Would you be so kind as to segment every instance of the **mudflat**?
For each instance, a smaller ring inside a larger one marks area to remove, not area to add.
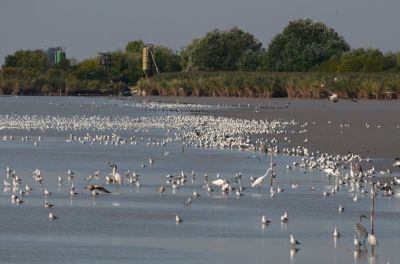
[[[376,161],[376,165],[382,169],[389,168],[394,171],[399,169],[391,167],[396,157],[400,159],[400,101],[362,100],[355,102],[344,99],[340,100],[335,104],[326,99],[312,100],[296,99],[235,98],[213,97],[148,97],[150,100],[168,102],[213,104],[230,105],[235,107],[210,112],[209,114],[234,118],[251,119],[270,119],[293,120],[303,123],[308,123],[306,133],[286,135],[291,139],[291,146],[303,145],[313,151],[319,151],[334,154],[343,154],[350,152],[357,154],[364,158],[369,158]]]

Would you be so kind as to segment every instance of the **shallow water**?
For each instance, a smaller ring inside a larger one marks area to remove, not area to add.
[[[317,170],[286,169],[286,165],[301,159],[299,157],[273,156],[277,177],[274,184],[286,190],[271,198],[267,182],[260,192],[250,187],[250,177],[263,175],[270,162],[270,156],[260,154],[217,149],[203,149],[187,146],[183,147],[181,142],[171,142],[162,147],[151,143],[166,137],[167,131],[157,129],[146,131],[117,131],[122,137],[136,136],[137,145],[107,145],[96,143],[65,142],[70,133],[83,136],[87,131],[40,131],[0,130],[0,135],[15,135],[15,141],[0,141],[0,175],[5,179],[6,165],[14,168],[21,179],[35,189],[23,197],[24,203],[20,205],[11,204],[11,190],[6,190],[0,194],[0,262],[5,263],[122,263],[128,262],[147,263],[335,263],[400,263],[400,197],[384,197],[379,195],[376,200],[375,232],[380,245],[372,251],[370,246],[355,252],[353,244],[354,226],[361,214],[369,215],[371,199],[368,194],[358,196],[358,202],[353,201],[354,194],[343,189],[335,195],[324,197],[322,193],[332,182]],[[105,99],[54,97],[0,97],[0,114],[27,114],[71,116],[76,115],[108,115],[150,116],[182,113],[138,110],[125,101]],[[227,195],[215,192],[208,194],[202,187],[205,173],[213,180],[219,172],[222,178],[232,178],[239,170],[242,174],[242,183],[246,189],[239,199],[234,193]],[[126,183],[119,187],[105,183],[104,176],[111,171],[107,164],[108,160],[116,163],[121,174],[130,169],[141,175],[141,187],[131,186]],[[99,170],[103,180],[92,182],[104,186],[113,193],[93,197],[83,189],[87,182],[83,180],[90,172]],[[170,174],[176,175],[182,171],[188,176],[188,183],[173,193],[169,185],[163,196],[154,190],[159,186],[165,184],[165,175]],[[55,204],[54,212],[59,218],[53,221],[48,220],[49,209],[44,208],[43,190],[46,186],[54,194],[46,200]],[[68,168],[75,172],[74,181],[78,195],[70,197],[69,192],[70,184],[66,176]],[[43,172],[45,179],[42,185],[33,182],[32,172],[37,167]],[[291,250],[288,237],[292,233],[301,243],[298,253]],[[189,209],[183,205],[194,189],[202,195],[198,198],[192,198],[192,205]],[[265,214],[272,223],[264,228],[260,222],[261,214]],[[289,212],[289,224],[281,224],[280,217],[284,211]],[[342,236],[334,242],[332,235],[336,225]],[[185,220],[180,224],[175,223],[176,213]],[[57,175],[64,177],[63,185],[58,186]],[[43,137],[36,147],[33,143],[39,135]],[[338,208],[341,203],[346,209],[339,215]],[[196,176],[194,184],[190,180],[192,170]],[[28,135],[30,140],[22,141],[20,137]],[[363,220],[364,225],[369,229],[369,221]],[[292,189],[292,184],[300,184],[299,188]],[[148,158],[154,159],[154,164],[149,165]],[[311,186],[315,186],[315,191],[310,191]]]

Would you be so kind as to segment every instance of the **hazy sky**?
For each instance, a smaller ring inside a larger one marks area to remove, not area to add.
[[[127,42],[140,39],[145,42],[166,46],[176,50],[189,44],[193,38],[202,37],[205,33],[214,29],[226,29],[236,26],[254,35],[266,46],[274,35],[282,31],[289,21],[298,18],[310,18],[321,21],[333,28],[347,40],[352,48],[361,47],[372,47],[387,51],[400,51],[400,0],[130,0],[0,0],[0,63],[2,64],[6,55],[21,49],[47,48],[54,46],[65,46],[68,58],[74,57],[80,60],[96,56],[97,52],[123,49]]]

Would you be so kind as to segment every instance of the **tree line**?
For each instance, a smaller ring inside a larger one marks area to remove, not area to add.
[[[288,97],[320,97],[324,92],[320,84],[330,84],[329,89],[338,92],[346,91],[359,97],[372,98],[383,98],[387,91],[399,96],[400,88],[399,76],[400,68],[400,53],[384,53],[377,49],[367,48],[351,49],[349,44],[333,29],[320,22],[309,19],[298,19],[288,23],[282,32],[273,37],[266,47],[251,34],[236,27],[226,30],[215,29],[204,36],[194,40],[187,46],[178,51],[159,45],[154,46],[153,51],[158,68],[162,74],[157,75],[150,79],[143,79],[142,62],[142,50],[145,44],[142,40],[130,41],[124,49],[111,52],[111,63],[106,67],[99,63],[99,58],[90,58],[77,63],[67,58],[58,64],[53,64],[43,50],[20,50],[5,57],[0,73],[0,94],[50,95],[67,94],[71,95],[84,94],[128,94],[131,88],[147,94],[199,96],[204,95]]]

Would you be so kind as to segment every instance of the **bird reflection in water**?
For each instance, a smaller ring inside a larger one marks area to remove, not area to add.
[[[296,254],[300,249],[299,248],[291,247],[290,254],[290,264],[294,264],[295,262],[294,263],[294,258]]]

